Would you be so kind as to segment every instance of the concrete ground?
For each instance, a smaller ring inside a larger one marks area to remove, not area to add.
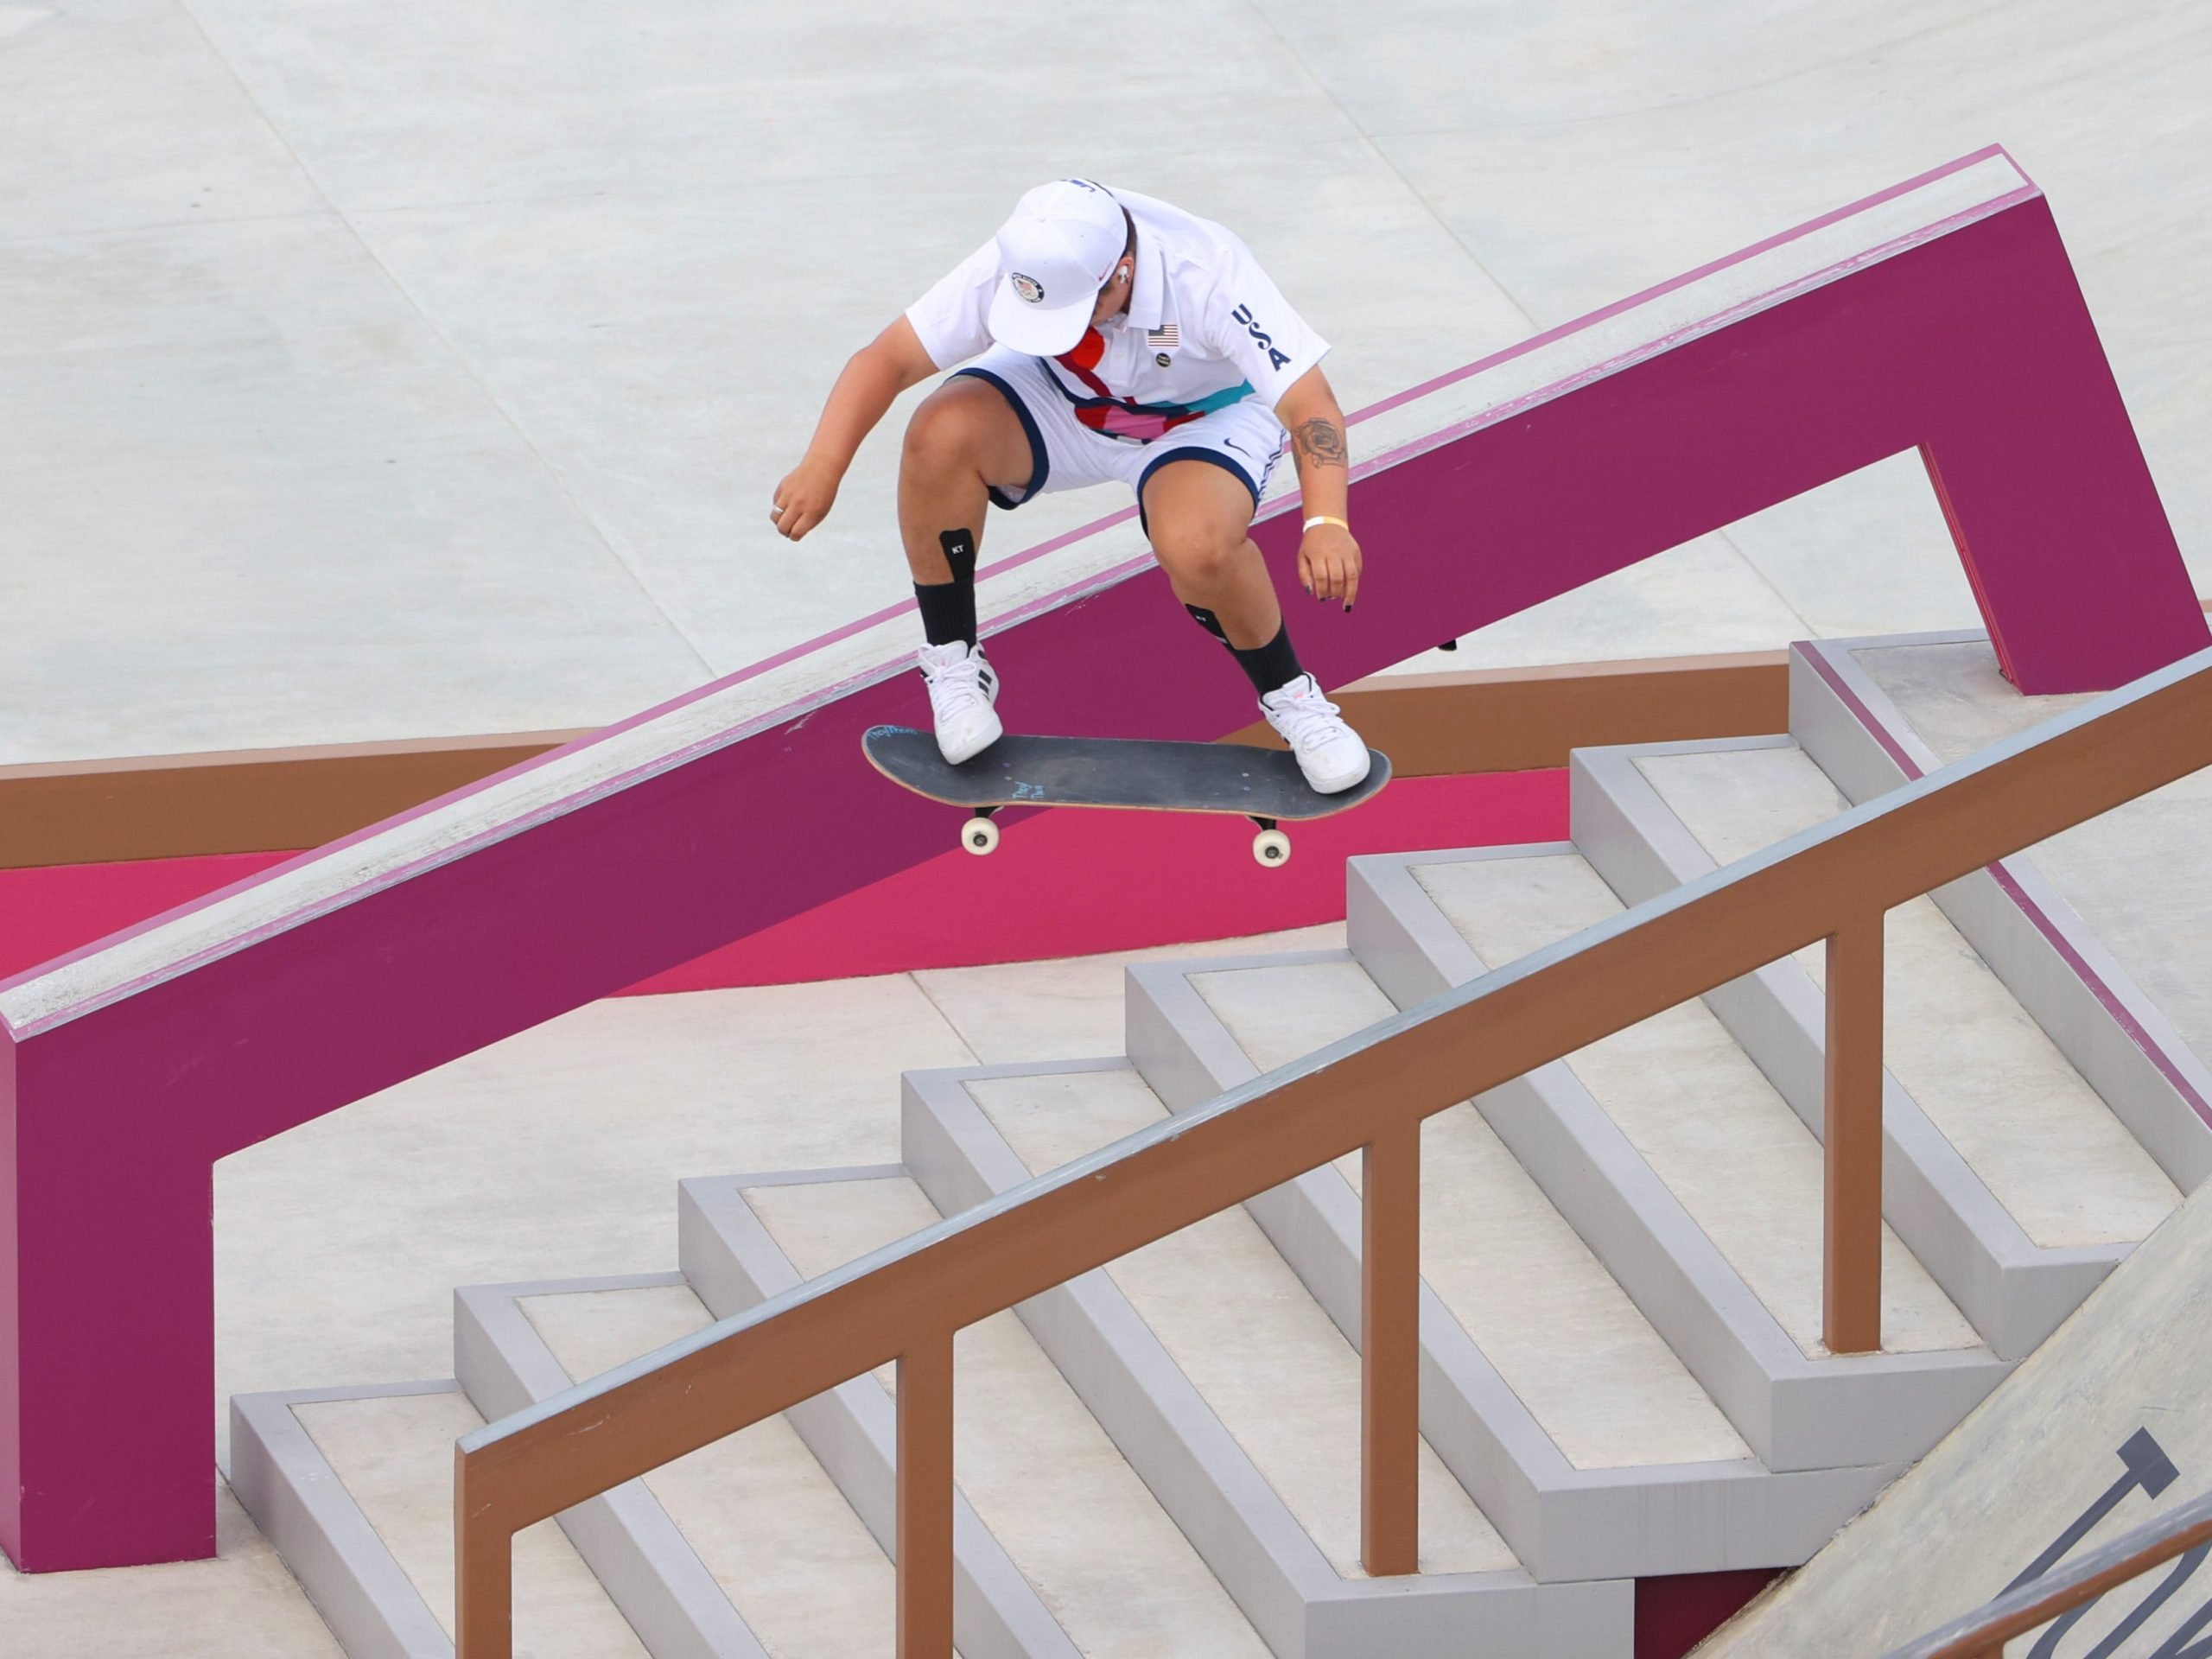
[[[1027,184],[1071,170],[1160,194],[1236,226],[1336,349],[1331,374],[1351,409],[1995,139],[2049,190],[2183,539],[2212,587],[2211,11],[2165,0],[1677,4],[1347,8],[1297,0],[1002,8],[950,29],[925,9],[852,0],[795,9],[677,0],[650,7],[275,0],[0,3],[0,763],[601,724],[904,595],[889,518],[895,442],[868,446],[827,527],[795,550],[770,534],[765,512],[842,358],[989,231]],[[1483,664],[1777,645],[1794,637],[1970,625],[1974,611],[1928,488],[1908,457],[1491,629],[1457,660]],[[1096,493],[1049,498],[989,531],[1003,554],[1120,505]]]
[[[426,0],[0,0],[0,763],[591,725],[610,721],[902,596],[889,519],[896,443],[880,435],[861,454],[831,523],[797,550],[771,537],[764,512],[842,357],[988,232],[1021,188],[1075,170],[1166,196],[1236,226],[1336,349],[1329,372],[1351,409],[1988,142],[2003,141],[2049,192],[2201,588],[2212,588],[2211,11],[2162,0],[1598,5],[1535,9],[1229,0],[938,16],[890,3],[453,6]],[[668,1266],[675,1175],[893,1157],[899,1068],[1119,1051],[1118,968],[1096,962],[617,1003],[586,1010],[226,1163],[218,1175],[221,1390],[446,1373],[453,1284]],[[1975,612],[1926,485],[1906,457],[1487,630],[1452,660],[1468,665],[1779,645],[1793,638],[1973,625]],[[42,1655],[320,1655],[335,1651],[282,1566],[227,1500],[220,1560],[111,1573],[0,1579],[0,1650]],[[1013,552],[1120,505],[1096,495],[1052,498],[990,529],[992,556]]]

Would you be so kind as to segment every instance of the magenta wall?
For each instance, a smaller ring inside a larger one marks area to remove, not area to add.
[[[14,1082],[0,1259],[0,1547],[32,1571],[186,1558],[213,1550],[211,1164],[231,1152],[939,855],[947,843],[944,810],[885,786],[854,753],[866,726],[920,714],[912,675],[801,709],[760,733],[69,1022],[6,1044]],[[2207,632],[2048,210],[2032,193],[1988,217],[1409,458],[1358,475],[1351,506],[1372,568],[1354,616],[1302,601],[1289,570],[1296,521],[1281,510],[1255,532],[1290,604],[1301,653],[1327,683],[1340,684],[1910,446],[1931,456],[1986,616],[2016,678],[2037,691],[2110,686],[2203,645]],[[1100,733],[1109,721],[1090,688],[1109,673],[1131,691],[1110,721],[1122,733],[1211,739],[1250,720],[1249,692],[1150,569],[998,634],[993,644],[1027,729]]]
[[[1254,829],[1244,818],[1054,810],[1026,821],[988,861],[953,849],[624,989],[625,995],[776,984],[1084,955],[1273,931],[1344,918],[1346,859],[1363,854],[1564,839],[1567,832],[1567,772],[1559,770],[1399,779],[1363,810],[1294,827],[1295,855],[1287,867],[1265,870],[1245,855]],[[32,966],[286,861],[290,854],[250,854],[0,871],[0,976]],[[965,815],[946,808],[942,822],[947,842]]]

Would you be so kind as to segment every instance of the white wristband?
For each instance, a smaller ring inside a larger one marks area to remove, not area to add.
[[[1349,531],[1350,527],[1345,519],[1331,515],[1316,515],[1304,520],[1303,531],[1310,531],[1319,525],[1333,524]]]

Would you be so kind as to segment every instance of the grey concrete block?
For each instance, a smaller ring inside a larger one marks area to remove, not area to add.
[[[2003,1377],[2008,1363],[1984,1351],[1807,1358],[1562,1062],[1477,1098],[1477,1108],[1741,1433],[1770,1475],[1895,1467],[1919,1456]],[[1332,1168],[1313,1173],[1253,1200],[1247,1207],[1351,1340],[1357,1341],[1358,1198]],[[1262,964],[1264,957],[1149,964],[1129,971],[1129,996],[1146,1004],[1147,1064],[1180,1090],[1169,1109],[1189,1109],[1198,1055],[1221,1055],[1234,1042],[1189,981],[1192,976]],[[1363,861],[1363,872],[1384,897],[1431,903],[1416,885],[1380,882],[1380,859]],[[1526,855],[1526,848],[1398,855],[1406,863]],[[1431,1439],[1465,1481],[1480,1480],[1485,1463]],[[1240,1083],[1251,1069],[1239,1050],[1211,1092]],[[1518,1523],[1512,1504],[1502,1501],[1495,1524]],[[1166,1052],[1176,1034],[1187,1038],[1180,1057]],[[1868,1476],[1861,1495],[1878,1489],[1883,1477]],[[1423,925],[1412,924],[1397,937],[1417,938]],[[1470,1484],[1487,1509],[1492,1493]]]
[[[1105,1271],[1094,1271],[1020,1306],[1020,1317],[1280,1659],[1365,1659],[1365,1656],[1578,1656],[1627,1655],[1632,1643],[1632,1586],[1618,1580],[1542,1583],[1526,1571],[1376,1580],[1341,1578]],[[967,1080],[1121,1068],[1116,1060],[911,1071],[906,1078],[902,1135],[909,1170],[944,1211],[963,1209],[1026,1181],[1028,1172],[963,1087]],[[1424,1417],[1435,1380],[1424,1375]]]
[[[350,1659],[452,1659],[454,1645],[428,1605],[294,1414],[296,1404],[458,1391],[457,1382],[442,1380],[389,1385],[245,1394],[232,1397],[230,1484],[244,1507],[294,1574]]]
[[[632,1480],[560,1514],[558,1523],[655,1659],[768,1659],[767,1654],[678,1528],[642,1480]],[[518,1304],[527,1297],[682,1285],[680,1273],[468,1287],[455,1290],[454,1313],[456,1374],[476,1408],[490,1421],[566,1390],[573,1381]]]
[[[1885,1217],[1999,1357],[2017,1359],[2033,1351],[2126,1254],[2125,1244],[2074,1249],[2038,1248],[1896,1077],[1884,1075]],[[1571,786],[1576,845],[1624,903],[1631,906],[1712,872],[1716,862],[1655,790],[1636,761],[1644,756],[1789,747],[1793,740],[1777,736],[1579,750],[1573,758]],[[1707,993],[1703,1001],[1817,1140],[1824,1131],[1826,998],[1799,963],[1786,957]]]
[[[1485,968],[1477,955],[1421,889],[1408,861],[1395,855],[1362,855],[1347,860],[1347,938],[1353,956],[1395,1006],[1404,1010],[1481,976]]]
[[[2202,1098],[2212,1099],[2212,1057],[2199,1056],[2026,855],[2018,855],[1936,891],[1930,897],[2075,1067],[2183,1192],[2194,1192],[2212,1173],[2212,1131],[2174,1083],[2177,1075]],[[1849,800],[1860,804],[1940,767],[1942,762],[1855,658],[1859,649],[1986,639],[1978,630],[1866,639],[1831,639],[1792,647],[1789,694],[1793,735]]]
[[[876,1179],[906,1173],[896,1166],[696,1179],[679,1183],[679,1256],[690,1283],[717,1319],[731,1317],[799,1284],[800,1275],[742,1196],[744,1187]],[[885,1552],[896,1558],[896,1414],[893,1401],[873,1375],[856,1377],[790,1409],[785,1415]],[[962,1653],[976,1659],[1078,1659],[1077,1649],[962,1494],[955,1491],[955,1637]]]

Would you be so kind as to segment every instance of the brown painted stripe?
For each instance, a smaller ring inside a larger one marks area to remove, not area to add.
[[[589,734],[552,732],[0,767],[0,869],[317,847]],[[1773,652],[1372,677],[1337,694],[1348,718],[1406,777],[1561,767],[1573,747],[1764,734],[1787,730],[1787,652]],[[1223,740],[1281,747],[1262,721]]]
[[[1371,746],[1389,753],[1399,776],[1424,776],[1559,767],[1576,747],[1766,734],[1788,729],[1787,652],[1769,652],[1370,677],[1337,694],[1346,716]],[[1281,745],[1264,722],[1236,733],[1230,741]]]
[[[0,767],[0,868],[317,847],[586,734],[580,732],[543,732],[476,737]],[[1339,694],[1348,716],[1403,776],[1428,776],[1561,766],[1574,746],[1759,734],[1787,728],[1786,652],[1375,677]],[[1229,740],[1279,745],[1263,722]]]
[[[0,768],[0,868],[313,848],[326,843],[586,734],[568,731],[35,765]]]

